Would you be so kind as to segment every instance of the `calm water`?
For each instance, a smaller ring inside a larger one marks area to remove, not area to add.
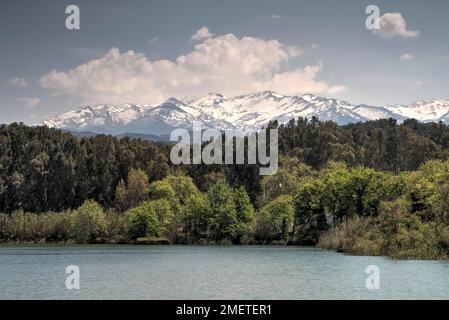
[[[293,247],[281,247],[237,246],[233,247],[169,246],[73,246],[37,247],[0,247],[0,299],[449,299],[449,263],[430,261],[397,261],[386,258],[345,256],[337,253],[313,248]],[[80,269],[81,290],[67,290],[65,286],[65,270],[68,265],[77,265]],[[377,265],[380,269],[380,290],[368,290],[365,286],[366,275],[365,270],[368,265]]]

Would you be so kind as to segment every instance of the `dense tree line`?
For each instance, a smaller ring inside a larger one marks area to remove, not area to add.
[[[151,180],[163,179],[171,170],[167,159],[158,147],[151,143],[125,138],[119,139],[109,136],[102,135],[79,139],[70,134],[44,127],[29,127],[18,124],[0,126],[0,212],[11,212],[17,210],[32,212],[61,211],[72,208],[77,208],[86,200],[93,199],[106,207],[111,207],[114,203],[116,187],[120,181],[125,178],[132,168],[138,168],[143,170]]]
[[[449,252],[449,127],[442,123],[423,124],[410,119],[399,125],[391,119],[339,126],[334,123],[299,118],[279,127],[280,166],[276,175],[261,177],[257,165],[202,165],[174,166],[169,162],[170,144],[101,135],[78,138],[68,133],[44,127],[30,127],[20,124],[0,126],[0,213],[0,241],[43,241],[89,243],[133,243],[138,242],[195,243],[314,244],[356,254],[380,254],[401,257],[448,258]],[[277,127],[275,122],[269,126]]]
[[[330,161],[342,161],[351,166],[364,166],[385,171],[397,172],[416,170],[423,163],[429,160],[442,159],[447,159],[449,154],[449,127],[442,123],[420,123],[413,119],[405,120],[403,124],[398,124],[396,119],[385,119],[341,126],[331,121],[321,122],[315,118],[309,119],[299,118],[279,127],[279,141],[281,153],[295,157],[316,169],[320,169]]]
[[[77,138],[69,133],[43,127],[30,127],[20,124],[0,125],[0,212],[10,213],[16,210],[35,212],[60,211],[77,208],[86,200],[93,199],[108,209],[116,206],[116,196],[124,196],[116,191],[117,186],[124,187],[123,183],[131,169],[142,169],[150,182],[162,179],[171,174],[189,175],[201,192],[206,191],[210,182],[223,178],[234,188],[244,186],[256,207],[264,186],[257,165],[206,165],[172,166],[169,160],[170,145],[161,143],[156,144],[138,139],[123,138],[101,135],[90,137]],[[329,161],[342,161],[350,167],[362,166],[394,173],[416,170],[427,160],[447,159],[449,154],[449,127],[441,123],[422,124],[414,120],[407,120],[398,126],[396,120],[390,119],[340,126],[332,122],[320,122],[316,118],[308,119],[299,118],[279,127],[279,141],[280,153],[315,170],[323,169]]]

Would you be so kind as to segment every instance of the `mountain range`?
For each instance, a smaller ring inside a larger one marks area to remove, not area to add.
[[[245,132],[257,130],[263,127],[271,120],[277,120],[281,123],[286,123],[292,118],[317,116],[320,120],[331,120],[341,125],[357,122],[362,122],[384,118],[393,118],[401,122],[408,118],[413,118],[423,122],[443,122],[449,124],[449,99],[443,99],[428,101],[417,101],[409,105],[370,106],[365,104],[355,105],[343,100],[316,96],[311,94],[305,94],[301,96],[291,96],[283,95],[270,91],[256,93],[229,98],[219,93],[211,93],[202,97],[182,99],[171,98],[158,105],[147,105],[125,104],[121,106],[104,105],[88,106],[50,118],[38,124],[75,132],[85,132],[121,135],[129,133],[160,136],[169,134],[174,128],[181,128],[190,129],[193,121],[201,121],[202,128],[231,129],[239,129]]]

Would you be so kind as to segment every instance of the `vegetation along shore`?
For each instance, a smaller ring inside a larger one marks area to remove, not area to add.
[[[356,255],[382,255],[405,259],[449,259],[449,127],[442,123],[423,124],[411,119],[400,124],[390,119],[340,126],[334,123],[299,118],[279,127],[280,166],[276,175],[260,177],[257,165],[206,165],[174,166],[169,160],[170,145],[142,140],[101,135],[79,138],[69,133],[43,127],[30,127],[20,124],[0,126],[0,212],[0,243],[94,243],[191,244],[279,244],[314,245]]]

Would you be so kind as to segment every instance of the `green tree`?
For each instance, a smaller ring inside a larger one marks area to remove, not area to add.
[[[190,235],[193,242],[198,242],[202,239],[207,239],[210,235],[210,228],[213,222],[213,218],[208,199],[204,194],[200,193],[196,193],[186,198],[182,211],[184,216],[184,231]]]
[[[127,210],[130,206],[129,207],[128,193],[125,181],[123,180],[124,179],[120,180],[116,188],[115,195],[115,205],[116,209],[120,212]]]
[[[236,212],[237,224],[235,230],[235,237],[234,242],[241,243],[243,238],[249,235],[251,231],[251,225],[254,218],[255,214],[254,208],[246,191],[244,187],[242,186],[234,190],[234,199]]]
[[[293,230],[295,213],[292,196],[281,196],[264,206],[257,214],[255,221],[255,239],[267,243],[278,241],[287,242]]]
[[[355,204],[355,213],[361,216],[373,216],[377,215],[380,202],[385,201],[391,201],[402,195],[405,190],[405,185],[400,176],[395,176],[389,173],[380,172],[370,168],[358,167],[351,170],[351,181],[348,187],[351,191],[353,200]]]
[[[123,211],[136,206],[140,204],[147,199],[149,186],[148,176],[143,170],[139,169],[131,169],[128,174],[126,184],[122,179],[118,184],[116,188],[115,195],[116,208]]]
[[[233,190],[226,182],[219,181],[209,187],[207,194],[212,219],[211,226],[211,235],[215,242],[226,241],[232,241],[236,235],[238,222]]]
[[[277,173],[273,175],[263,177],[261,182],[262,194],[262,198],[258,205],[262,206],[273,200],[281,195],[288,195],[295,196],[299,191],[303,184],[311,181],[315,177],[316,173],[311,167],[302,163],[296,158],[285,156],[280,156],[280,167]]]
[[[160,229],[160,233],[164,235],[164,236],[172,241],[176,238],[176,234],[179,228],[179,225],[174,212],[173,212],[171,203],[166,199],[160,199],[151,201],[151,205],[153,206],[154,210],[159,221]]]
[[[294,198],[295,206],[295,224],[294,228],[293,241],[300,244],[309,245],[316,244],[321,233],[328,229],[328,225],[323,200],[323,182],[319,179],[312,182],[305,184]]]
[[[319,186],[319,190],[322,206],[326,209],[326,213],[331,215],[333,220],[334,224],[338,221],[342,221],[345,217],[353,215],[355,210],[354,205],[354,198],[350,187],[351,183],[351,173],[344,162],[330,162],[320,173]]]
[[[184,241],[198,242],[201,238],[205,238],[209,235],[210,219],[210,211],[207,199],[198,189],[190,177],[182,176],[169,176],[163,180],[154,182],[149,186],[149,197],[154,200],[161,199],[165,199],[170,203],[173,214],[172,222],[170,227],[172,240],[184,233]]]
[[[127,232],[128,236],[132,239],[136,239],[142,237],[160,237],[163,231],[156,209],[155,202],[147,201],[137,207],[131,209],[125,213],[127,220]]]
[[[421,205],[416,209],[428,220],[437,220],[446,224],[449,225],[449,160],[445,161],[430,161],[426,163],[416,172],[409,176],[409,187],[414,198],[415,202],[417,202]]]

